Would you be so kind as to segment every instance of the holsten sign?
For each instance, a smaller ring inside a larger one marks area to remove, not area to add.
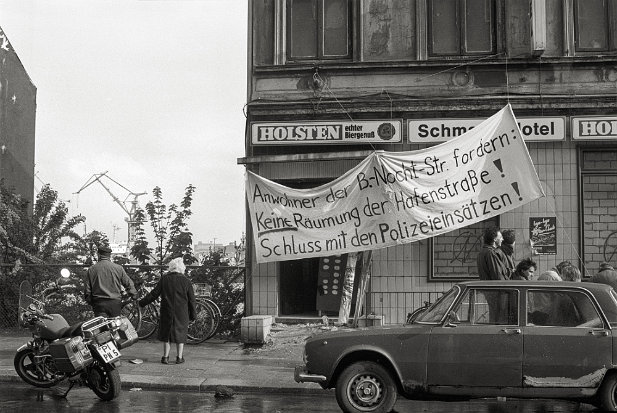
[[[572,136],[574,140],[598,140],[617,139],[617,116],[596,116],[592,117],[572,117]]]
[[[408,131],[409,141],[413,143],[428,143],[443,142],[463,134],[481,123],[483,119],[427,119],[423,120],[408,120]],[[542,118],[517,118],[517,122],[525,141],[560,141],[565,139],[565,117],[544,117]]]
[[[385,121],[356,121],[352,122],[338,121],[308,121],[268,123],[252,123],[251,128],[252,144],[257,145],[282,145],[329,144],[400,143],[402,139],[402,120],[387,120]]]
[[[510,106],[506,106],[499,112],[461,136],[429,148],[406,152],[375,151],[354,168],[332,182],[314,188],[298,189],[287,187],[247,171],[245,188],[248,202],[257,263],[333,255],[381,248],[413,242],[444,233],[505,213],[544,195],[543,191]]]

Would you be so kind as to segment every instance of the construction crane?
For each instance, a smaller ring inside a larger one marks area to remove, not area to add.
[[[138,197],[147,194],[147,192],[136,193],[130,190],[109,176],[107,171],[101,173],[92,175],[80,189],[73,194],[78,194],[91,185],[96,182],[100,184],[112,198],[122,209],[127,215],[125,219],[128,225],[128,230],[127,247],[129,251],[134,244],[136,236],[135,229],[135,216],[138,206]],[[127,196],[123,201],[118,198],[103,181],[102,178],[106,178],[128,192]],[[127,206],[127,201],[130,202],[130,206]],[[133,198],[129,201],[128,201],[129,197]]]

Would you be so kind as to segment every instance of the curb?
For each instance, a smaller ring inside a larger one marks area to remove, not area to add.
[[[252,386],[244,384],[233,383],[234,380],[222,379],[212,383],[207,383],[208,379],[196,379],[188,378],[174,379],[178,381],[174,383],[165,382],[161,379],[152,380],[151,376],[135,375],[126,375],[121,377],[122,382],[121,386],[123,390],[137,389],[185,392],[195,392],[200,393],[215,392],[217,387],[224,386],[231,389],[237,393],[260,393],[283,394],[324,394],[332,390],[325,390],[320,387],[284,387],[262,386]],[[20,383],[30,386],[30,385],[22,381],[20,377],[16,375],[6,375],[0,375],[0,382],[9,383]]]

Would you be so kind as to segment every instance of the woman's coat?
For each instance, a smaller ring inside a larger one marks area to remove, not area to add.
[[[196,315],[196,306],[194,293],[192,284],[190,280],[182,274],[174,272],[165,274],[152,290],[143,298],[138,303],[142,307],[154,301],[160,296],[161,300],[159,329],[158,336],[159,340],[166,342],[181,343],[187,343],[188,325],[190,321],[194,320]]]

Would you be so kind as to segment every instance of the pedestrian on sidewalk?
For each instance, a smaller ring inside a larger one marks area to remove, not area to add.
[[[503,261],[506,268],[506,278],[512,278],[515,271],[516,267],[513,254],[514,252],[514,247],[516,239],[516,234],[514,230],[510,229],[507,229],[502,232],[503,240],[501,244],[498,249],[498,252]]]
[[[183,356],[184,345],[187,341],[188,329],[189,322],[194,320],[196,315],[196,303],[192,283],[184,274],[186,269],[182,257],[171,260],[168,267],[168,273],[164,274],[154,288],[143,298],[139,302],[140,308],[150,304],[160,296],[161,300],[158,339],[164,343],[161,363],[169,365],[169,356],[172,343],[176,343],[176,365],[186,362]]]
[[[128,276],[122,266],[111,261],[111,255],[112,251],[108,246],[100,245],[97,250],[99,259],[97,263],[89,268],[86,275],[84,291],[84,295],[85,301],[91,305],[96,316],[113,317],[120,316],[122,305],[122,290],[126,291],[131,298],[136,297],[137,293],[132,280]]]
[[[514,272],[511,278],[513,280],[533,280],[535,272],[537,268],[537,264],[530,258],[525,258],[518,263]]]

